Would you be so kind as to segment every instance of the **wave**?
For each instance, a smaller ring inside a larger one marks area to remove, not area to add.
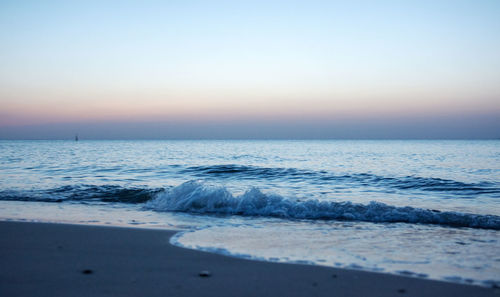
[[[78,201],[120,202],[123,203],[143,203],[155,197],[157,193],[165,190],[163,189],[133,188],[126,188],[115,185],[74,185],[72,186],[65,186],[42,190],[8,190],[0,191],[0,200],[30,201],[49,202]]]
[[[387,223],[397,222],[427,224],[500,230],[500,216],[492,215],[481,215],[457,212],[433,210],[409,207],[397,207],[378,202],[372,202],[365,204],[329,201],[288,199],[279,195],[263,193],[258,188],[252,188],[243,194],[236,197],[225,188],[220,186],[208,186],[196,181],[190,181],[176,187],[168,188],[143,188],[139,187],[127,188],[116,185],[73,185],[41,190],[6,190],[0,191],[0,200],[55,202],[75,201],[86,202],[113,202],[139,204],[144,203],[145,207],[157,211],[170,211],[209,214],[218,214],[252,216],[276,217],[291,219],[310,219],[360,221]]]
[[[218,186],[207,186],[195,181],[190,181],[157,194],[154,198],[145,204],[146,208],[158,211],[172,211],[205,214],[218,214],[273,217],[292,219],[311,219],[334,220],[361,221],[383,223],[392,223],[396,222],[440,225],[458,227],[465,227],[500,230],[500,216],[490,215],[479,215],[465,213],[433,210],[409,207],[397,207],[378,202],[371,202],[367,205],[348,202],[338,202],[311,200],[302,201],[287,199],[277,194],[266,194],[254,187],[240,196],[233,196],[226,188]]]
[[[413,176],[395,177],[386,177],[368,173],[364,173],[337,175],[331,172],[322,170],[318,171],[289,168],[273,168],[230,164],[222,165],[195,166],[182,169],[181,173],[190,175],[197,178],[201,178],[214,177],[220,179],[248,179],[286,180],[291,181],[306,180],[312,183],[320,184],[331,183],[347,184],[351,186],[378,188],[390,190],[392,189],[428,191],[439,192],[446,192],[456,195],[472,197],[483,194],[500,194],[500,187],[494,183],[488,182],[468,183],[452,180],[438,178]]]

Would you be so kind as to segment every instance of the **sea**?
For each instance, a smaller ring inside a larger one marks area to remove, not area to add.
[[[252,260],[317,265],[370,271],[491,287],[500,287],[500,140],[472,141],[464,140],[227,140],[33,141],[4,141],[0,142],[0,220],[104,225],[179,230],[170,242],[177,246]]]

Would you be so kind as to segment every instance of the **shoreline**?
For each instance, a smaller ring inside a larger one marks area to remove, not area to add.
[[[309,265],[255,261],[178,247],[170,244],[170,238],[178,232],[161,229],[31,222],[0,221],[0,296],[240,296],[478,296],[499,296],[499,289],[373,272]]]

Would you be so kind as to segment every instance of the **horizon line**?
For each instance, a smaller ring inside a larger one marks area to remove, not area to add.
[[[80,135],[78,141],[73,138],[28,138],[22,139],[0,138],[0,141],[70,141],[74,142],[87,141],[333,141],[338,140],[381,141],[401,141],[399,140],[411,141],[484,141],[500,140],[500,137],[488,138],[401,138],[397,137],[393,138],[84,138],[82,139]]]

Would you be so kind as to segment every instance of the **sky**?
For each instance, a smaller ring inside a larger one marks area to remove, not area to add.
[[[258,138],[297,139],[348,138],[430,138],[500,138],[500,0],[330,1],[56,1],[0,0],[0,139],[72,139],[77,132],[81,139]]]

